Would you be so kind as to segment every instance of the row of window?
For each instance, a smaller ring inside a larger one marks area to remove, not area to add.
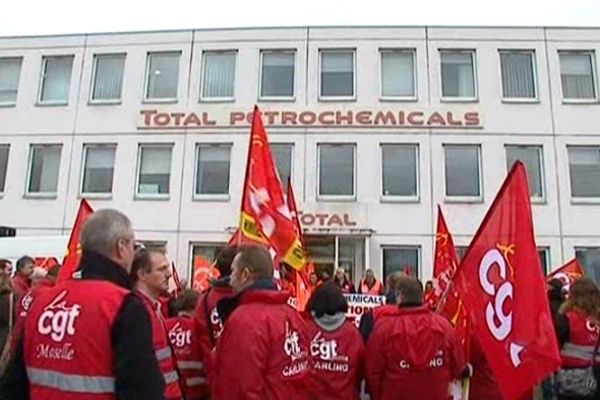
[[[415,245],[383,245],[381,247],[383,280],[390,274],[397,271],[409,271],[411,275],[423,279],[429,279],[429,277],[423,277],[421,273],[421,246]],[[600,248],[596,247],[575,247],[575,255],[584,267],[586,274],[597,282],[600,282]],[[204,260],[211,264],[223,248],[225,244],[192,244],[192,269],[195,264],[196,257],[200,257]],[[546,274],[559,265],[552,264],[550,257],[550,247],[538,247],[538,253],[542,270]],[[463,257],[467,250],[467,246],[457,246],[456,249],[459,260]],[[361,271],[353,271],[351,267],[347,272],[352,276]],[[338,259],[340,259],[342,254],[338,254]],[[307,251],[311,252],[310,245]],[[198,263],[200,266],[205,264]]]
[[[381,99],[417,101],[417,86],[416,49],[380,49],[380,89]],[[320,49],[319,98],[323,100],[351,100],[356,98],[356,49]],[[478,99],[476,59],[476,50],[440,49],[441,85],[441,99],[464,101],[474,101]],[[499,49],[499,56],[503,99],[510,101],[535,101],[538,97],[537,70],[534,50],[511,50]],[[296,63],[296,50],[261,50],[260,63],[259,99],[264,100],[294,100],[296,93],[295,77]],[[595,101],[597,97],[595,55],[593,51],[568,51],[558,51],[562,92],[564,100],[585,101]],[[233,50],[218,51],[203,51],[200,101],[233,101],[235,97],[235,87],[237,51]],[[147,53],[146,78],[144,100],[149,101],[177,101],[181,51],[166,52],[151,52]],[[94,61],[90,102],[113,103],[121,101],[126,53],[116,54],[94,54]],[[38,101],[42,104],[67,104],[74,56],[43,56]],[[11,105],[16,103],[23,57],[0,58],[0,104]]]
[[[318,197],[323,200],[331,199],[352,200],[356,198],[356,143],[321,143],[317,145],[318,159],[317,171],[318,175],[317,188]],[[381,197],[419,201],[419,144],[381,144]],[[472,144],[444,144],[445,196],[451,198],[469,200],[482,200],[481,146]],[[231,144],[213,144],[197,144],[194,192],[197,198],[229,199]],[[173,144],[139,144],[135,192],[137,197],[168,197],[170,193],[171,167]],[[116,144],[85,144],[83,148],[82,170],[80,192],[85,195],[110,194],[113,190]],[[55,196],[57,192],[62,144],[31,144],[26,187],[26,195]],[[569,167],[572,196],[576,198],[600,198],[600,147],[580,146],[568,146]],[[543,147],[534,145],[505,145],[507,169],[518,159],[525,163],[528,172],[531,197],[535,199],[544,199]],[[293,143],[273,143],[271,147],[281,181],[285,183],[292,175],[294,148]],[[4,192],[10,145],[0,145],[0,192]]]

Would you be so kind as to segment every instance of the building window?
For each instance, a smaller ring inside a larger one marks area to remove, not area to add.
[[[446,197],[454,197],[481,198],[481,193],[480,153],[480,145],[444,145]]]
[[[203,53],[203,71],[201,97],[204,100],[233,100],[234,97],[236,58],[237,52],[233,51],[207,51]]]
[[[464,51],[448,50],[440,50],[442,87],[442,97],[448,99],[458,99],[473,100],[477,98],[475,72],[474,62],[475,58],[475,51],[469,50]]]
[[[165,196],[169,194],[170,190],[170,178],[172,149],[172,145],[147,144],[139,146],[138,166],[138,171],[137,194],[143,196]]]
[[[116,145],[110,144],[108,145],[84,145],[84,162],[82,186],[82,194],[108,194],[112,193]]]
[[[469,247],[467,246],[455,246],[456,253],[459,264],[465,255]]]
[[[288,179],[291,177],[292,169],[293,157],[293,153],[294,145],[290,143],[275,143],[271,145],[271,149],[276,166],[277,171],[285,192],[286,194],[287,192]]]
[[[319,175],[319,185],[318,192],[319,196],[351,197],[355,196],[355,144],[318,144],[318,153],[319,163],[318,167]]]
[[[7,172],[8,160],[9,155],[10,145],[0,145],[0,193],[4,193],[5,189],[5,184]]]
[[[12,58],[0,58],[0,104],[12,104],[16,103],[18,89],[22,62],[22,58],[18,57]]]
[[[506,145],[505,147],[506,151],[507,169],[510,170],[516,161],[522,161],[526,168],[529,185],[529,191],[531,197],[540,199],[544,197],[543,163],[542,150],[542,146],[518,145]]]
[[[563,96],[564,100],[594,100],[597,96],[596,92],[594,52],[559,52],[561,75],[561,81]]]
[[[94,56],[93,83],[91,101],[118,101],[121,97],[125,59],[125,54],[98,54]]]
[[[27,194],[42,194],[55,195],[57,191],[60,163],[62,145],[58,144],[53,144],[45,145],[31,145],[29,163],[29,168],[27,190]]]
[[[538,247],[537,250],[538,250],[538,254],[540,261],[542,272],[543,272],[545,276],[549,271],[551,267],[550,264],[550,249],[547,247]]]
[[[73,56],[48,56],[43,58],[42,74],[40,95],[39,99],[41,103],[60,104],[68,104],[70,83],[72,70]]]
[[[206,268],[206,272],[208,275],[208,270],[214,263],[221,252],[227,245],[223,243],[210,243],[205,244],[191,244],[191,274],[190,278],[192,281],[197,269]]]
[[[581,198],[591,198],[600,197],[600,147],[586,147],[572,146],[568,148],[571,193],[572,197]]]
[[[420,246],[385,246],[382,248],[383,258],[383,281],[391,274],[398,271],[403,272],[415,278],[419,278],[420,250]]]
[[[380,50],[381,72],[381,96],[385,98],[416,99],[415,55],[415,50],[390,50]]]
[[[355,50],[320,50],[320,57],[321,68],[320,75],[320,98],[326,98],[331,97],[354,98],[355,94],[354,83],[354,65]]]
[[[294,85],[295,51],[267,51],[265,50],[261,52],[262,67],[261,80],[261,98],[294,98]]]
[[[386,197],[391,196],[418,198],[418,145],[402,144],[386,144],[381,146],[382,158],[382,195]]]
[[[197,146],[197,165],[195,195],[229,195],[230,164],[231,144],[202,144]]]
[[[147,60],[147,79],[145,100],[176,100],[178,95],[179,67],[181,52],[157,52],[153,53],[148,53]]]
[[[536,88],[534,56],[534,51],[510,50],[500,50],[500,57],[502,80],[502,95],[504,99],[537,99]]]
[[[585,276],[594,280],[596,284],[600,284],[600,247],[575,247],[575,256],[582,266],[584,270]]]

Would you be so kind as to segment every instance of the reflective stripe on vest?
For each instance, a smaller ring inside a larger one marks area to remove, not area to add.
[[[203,368],[203,364],[202,362],[188,361],[178,361],[177,364],[178,368],[182,370],[187,369],[202,370]]]
[[[593,354],[594,350],[594,346],[578,345],[572,343],[566,342],[560,352],[561,357],[566,357],[580,359],[586,361],[591,361]],[[598,358],[598,354],[596,354],[596,358]]]
[[[178,375],[176,371],[170,371],[172,372],[164,373],[163,375],[164,381],[165,379],[166,384],[169,384],[177,382],[179,379]]]
[[[55,371],[44,369],[28,367],[27,372],[30,383],[36,385],[61,390],[66,392],[89,393],[115,393],[115,380],[113,377],[91,376],[80,375],[63,373]]]
[[[196,377],[194,378],[190,378],[186,379],[186,385],[189,387],[193,386],[197,386],[205,384],[207,382],[206,378],[200,377]]]
[[[158,362],[160,362],[171,357],[172,356],[171,347],[167,346],[155,351],[155,355]]]

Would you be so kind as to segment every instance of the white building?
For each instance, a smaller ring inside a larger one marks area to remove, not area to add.
[[[529,168],[537,239],[547,268],[556,267],[577,254],[595,277],[600,278],[600,110],[598,99],[597,54],[600,50],[600,29],[391,27],[371,28],[310,28],[211,30],[0,38],[0,225],[17,228],[17,236],[68,235],[81,195],[89,199],[95,208],[116,207],[131,216],[140,240],[164,242],[184,275],[190,277],[194,254],[211,258],[218,247],[225,243],[237,222],[246,158],[249,127],[245,119],[256,102],[263,110],[282,179],[291,174],[312,256],[318,263],[348,267],[357,281],[366,265],[374,268],[378,277],[409,264],[426,280],[431,276],[437,204],[441,204],[457,246],[467,246],[513,160],[521,158]]]

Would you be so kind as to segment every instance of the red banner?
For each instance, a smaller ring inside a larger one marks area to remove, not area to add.
[[[491,207],[485,217],[457,271],[455,279],[455,288],[463,301],[470,318],[472,329],[480,343],[505,399],[510,400],[517,399],[561,366],[561,362],[546,293],[546,284],[542,272],[535,242],[528,185],[525,168],[521,162],[517,162],[512,168]]]
[[[58,276],[57,281],[60,282],[67,279],[70,279],[74,272],[78,269],[80,261],[81,255],[80,233],[85,221],[94,211],[88,202],[84,199],[82,199],[77,213],[68,244],[68,246],[63,263]]]
[[[454,244],[453,239],[448,229],[440,206],[438,204],[438,215],[433,274],[433,283],[434,289],[428,299],[428,302],[431,308],[435,308],[438,302],[448,289],[458,266],[458,261]]]
[[[554,271],[547,276],[547,282],[553,279],[557,279],[563,282],[564,286],[564,290],[568,291],[572,283],[584,275],[584,271],[581,265],[577,259],[573,259],[558,269]]]
[[[261,119],[260,110],[255,106],[251,131],[247,164],[242,200],[240,225],[238,231],[238,243],[242,243],[247,239],[256,242],[268,243],[280,260],[299,270],[303,269],[305,265],[305,260],[301,244],[283,194],[282,186],[275,167],[266,132]]]

